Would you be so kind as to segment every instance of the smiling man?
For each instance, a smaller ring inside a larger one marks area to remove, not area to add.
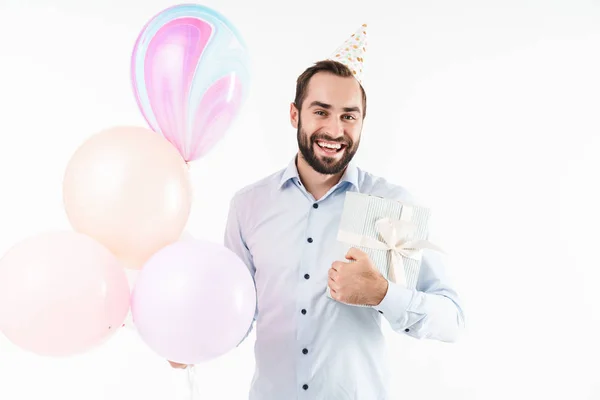
[[[352,161],[359,147],[367,100],[362,84],[362,66],[366,32],[364,25],[326,60],[316,63],[298,77],[295,100],[290,107],[290,122],[297,131],[298,152],[286,168],[238,191],[232,199],[225,234],[225,244],[246,263],[255,281],[257,292],[255,359],[256,367],[250,391],[250,400],[316,399],[339,400],[389,400],[389,373],[386,361],[386,349],[381,324],[385,319],[398,334],[449,342],[455,341],[464,320],[458,297],[445,275],[445,265],[436,253],[425,250],[417,288],[413,290],[388,281],[378,272],[365,254],[355,248],[345,255],[336,253],[336,235],[343,209],[345,194],[350,190],[403,201],[412,201],[411,195],[403,188],[358,168]],[[332,299],[326,295],[327,286],[331,289]]]
[[[335,61],[325,60],[308,69],[298,78],[296,99],[290,106],[291,123],[296,130],[300,156],[294,161],[307,191],[318,201],[327,191],[337,183],[358,150],[365,111],[366,97],[361,86],[346,66]]]

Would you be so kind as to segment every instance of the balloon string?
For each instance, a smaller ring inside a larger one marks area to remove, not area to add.
[[[193,365],[186,367],[188,371],[188,377],[190,393],[190,399],[193,400],[199,400],[200,398],[196,382],[196,378],[195,369]]]

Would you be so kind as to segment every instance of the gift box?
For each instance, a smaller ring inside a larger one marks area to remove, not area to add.
[[[341,256],[340,261],[348,261],[343,257],[351,247],[355,247],[365,252],[373,262],[377,270],[388,280],[411,289],[416,288],[421,265],[422,249],[443,250],[428,241],[428,229],[431,212],[429,208],[356,192],[347,192],[337,236],[337,254]],[[327,296],[331,298],[330,290],[327,286]]]

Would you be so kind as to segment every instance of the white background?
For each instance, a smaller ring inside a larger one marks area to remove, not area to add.
[[[193,236],[221,241],[229,198],[238,188],[286,166],[296,150],[296,138],[287,118],[296,76],[313,62],[326,57],[363,22],[369,23],[366,81],[370,107],[357,160],[362,168],[405,186],[434,207],[443,246],[453,257],[449,267],[465,305],[468,329],[455,345],[416,340],[387,332],[395,376],[394,399],[600,399],[598,284],[599,192],[600,152],[600,1],[452,0],[375,2],[306,0],[290,2],[262,0],[213,0],[202,3],[225,14],[241,30],[252,54],[254,72],[252,94],[235,127],[210,155],[192,165],[195,200],[187,229]],[[28,236],[44,231],[69,228],[62,204],[62,175],[72,153],[90,135],[116,124],[145,125],[130,89],[129,63],[134,41],[144,23],[157,12],[176,3],[167,1],[105,0],[96,2],[68,0],[0,0],[0,252]],[[171,368],[147,348],[132,330],[124,329],[102,347],[80,356],[66,359],[46,359],[21,351],[0,335],[0,400],[59,398],[63,400],[186,399],[186,373]],[[253,335],[239,348],[211,363],[198,366],[197,377],[202,399],[245,399],[253,370]]]

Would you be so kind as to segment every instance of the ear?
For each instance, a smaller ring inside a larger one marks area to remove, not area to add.
[[[294,129],[298,129],[299,117],[299,111],[296,107],[296,105],[292,102],[290,105],[290,122]]]

